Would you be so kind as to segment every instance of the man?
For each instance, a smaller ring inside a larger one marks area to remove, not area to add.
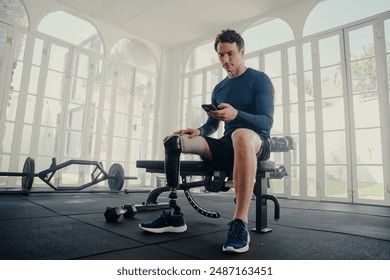
[[[214,46],[223,67],[227,72],[227,77],[217,84],[213,90],[211,100],[216,109],[207,112],[208,118],[205,124],[199,128],[189,128],[180,130],[164,140],[166,156],[165,164],[167,179],[167,184],[171,189],[170,196],[174,212],[165,212],[157,219],[151,222],[139,224],[141,228],[147,231],[156,233],[167,232],[183,232],[187,228],[184,217],[176,203],[176,191],[178,184],[179,168],[178,164],[180,153],[194,153],[200,155],[205,162],[215,170],[233,171],[234,188],[236,197],[236,207],[233,219],[229,224],[230,226],[227,239],[223,246],[223,251],[242,253],[249,250],[248,214],[255,178],[258,158],[264,160],[268,159],[270,154],[270,131],[273,125],[274,103],[274,88],[268,76],[262,72],[244,66],[244,42],[242,38],[236,31],[227,29],[221,32],[216,38]],[[225,129],[223,137],[219,139],[208,137],[217,130],[221,121],[225,122]]]

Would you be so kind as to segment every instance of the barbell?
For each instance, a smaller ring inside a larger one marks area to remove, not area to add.
[[[23,167],[22,172],[0,172],[1,177],[5,176],[18,177],[22,177],[22,181],[21,185],[23,193],[28,194],[31,189],[33,184],[34,178],[38,174],[35,174],[35,164],[34,160],[30,157],[27,157],[24,163]]]
[[[67,165],[63,165],[57,166],[55,165],[46,170],[39,173],[35,173],[35,162],[31,157],[27,157],[24,163],[23,167],[22,172],[0,172],[0,177],[21,177],[22,179],[21,187],[24,194],[28,194],[32,187],[35,177],[46,177],[48,173],[52,174],[57,170],[62,168]],[[124,168],[118,163],[114,163],[110,168],[108,173],[104,172],[101,179],[95,181],[97,183],[107,179],[109,188],[113,191],[117,191],[121,190],[124,184],[124,180],[133,179],[137,179],[137,177],[125,176]],[[52,185],[47,182],[50,180],[42,180],[50,186]],[[86,162],[89,163],[88,161],[81,161],[85,164]]]

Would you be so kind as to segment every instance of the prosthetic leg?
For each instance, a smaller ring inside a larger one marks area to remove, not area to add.
[[[167,185],[170,189],[169,198],[170,199],[169,204],[173,211],[173,215],[178,215],[181,213],[181,209],[177,204],[177,192],[179,185],[180,163],[180,155],[182,151],[181,142],[180,137],[176,135],[168,136],[164,141],[165,153],[165,171],[166,175]]]
[[[169,203],[170,211],[164,211],[161,216],[153,221],[139,224],[139,226],[146,231],[155,233],[172,232],[180,233],[185,231],[187,228],[183,214],[180,208],[177,204],[177,192],[179,188],[180,162],[180,156],[182,152],[194,153],[199,155],[203,153],[205,146],[205,140],[201,137],[196,137],[192,138],[188,135],[172,135],[164,138],[165,156],[164,166],[167,182],[167,186],[170,190],[169,197]]]

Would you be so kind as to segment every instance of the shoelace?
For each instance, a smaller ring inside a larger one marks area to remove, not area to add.
[[[232,238],[236,238],[243,239],[245,236],[245,226],[241,225],[242,224],[237,221],[234,220],[232,221],[231,222],[227,224],[230,225],[230,229],[228,233],[228,236]]]

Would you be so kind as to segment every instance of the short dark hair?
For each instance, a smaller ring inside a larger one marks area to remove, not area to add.
[[[214,47],[215,51],[217,51],[217,47],[219,43],[236,43],[239,51],[240,50],[243,48],[244,48],[244,41],[240,34],[235,31],[236,30],[227,29],[226,30],[222,30],[220,34],[217,35],[215,40]]]

